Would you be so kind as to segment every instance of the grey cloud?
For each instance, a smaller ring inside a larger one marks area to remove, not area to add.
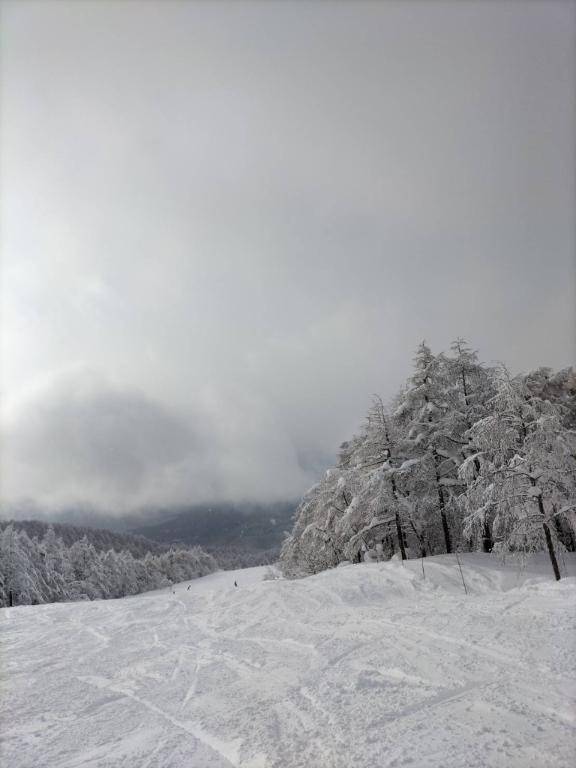
[[[372,391],[391,397],[409,371],[413,349],[422,337],[441,350],[457,335],[466,336],[486,360],[506,360],[514,370],[571,364],[576,346],[576,268],[573,218],[576,115],[574,3],[219,2],[8,2],[3,3],[0,162],[3,251],[1,297],[2,388],[9,400],[34,383],[73,366],[87,366],[115,384],[115,413],[132,406],[117,394],[137,392],[181,425],[168,430],[166,456],[140,457],[115,476],[115,462],[103,455],[64,462],[84,479],[69,478],[74,491],[139,502],[155,498],[291,497],[311,482],[315,472],[299,465],[299,456],[329,456],[357,425]],[[44,458],[40,447],[35,464],[47,486],[56,456]],[[19,410],[19,429],[32,446],[31,415]],[[11,493],[24,475],[12,474]]]
[[[182,461],[195,450],[196,440],[191,430],[162,405],[149,399],[141,392],[118,389],[86,371],[74,371],[57,377],[24,399],[9,423],[2,460],[4,481],[9,497],[17,489],[47,502],[60,503],[79,501],[84,497],[103,503],[116,503],[137,498],[143,488],[174,464]]]
[[[76,367],[55,375],[20,398],[4,428],[4,448],[0,462],[3,498],[10,500],[26,500],[54,508],[89,502],[110,513],[152,506],[216,500],[258,500],[283,498],[301,490],[311,482],[310,465],[304,466],[296,452],[271,415],[264,418],[261,405],[244,400],[242,412],[234,417],[205,408],[203,413],[180,413],[138,391],[121,388],[90,370]]]

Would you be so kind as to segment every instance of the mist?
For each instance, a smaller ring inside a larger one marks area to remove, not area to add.
[[[120,513],[148,506],[231,500],[269,501],[296,498],[318,479],[341,443],[357,429],[373,391],[390,399],[410,372],[414,349],[424,337],[436,352],[465,336],[486,362],[505,360],[513,371],[572,365],[576,346],[575,170],[575,5],[571,3],[189,2],[8,2],[2,3],[1,46],[0,207],[3,251],[1,269],[2,503],[30,502],[49,508],[85,503]]]

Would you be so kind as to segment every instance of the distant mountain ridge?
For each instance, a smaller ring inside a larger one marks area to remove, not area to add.
[[[297,501],[268,503],[225,503],[201,504],[185,507],[144,510],[137,515],[115,516],[109,514],[98,517],[95,512],[81,508],[54,513],[48,520],[37,519],[41,512],[24,517],[23,510],[16,510],[14,517],[6,509],[0,522],[0,532],[11,522],[17,530],[24,530],[30,537],[41,539],[50,525],[68,547],[85,536],[97,551],[128,550],[135,558],[142,558],[149,552],[155,555],[163,554],[172,546],[200,546],[215,557],[222,568],[245,567],[269,563],[278,559],[281,545],[288,532],[292,529]],[[62,520],[55,523],[54,518]]]
[[[297,502],[278,502],[269,504],[230,504],[222,503],[189,507],[175,512],[167,519],[133,528],[131,532],[162,543],[199,545],[215,555],[220,561],[226,552],[225,560],[233,554],[245,562],[249,559],[252,564],[256,555],[261,554],[265,562],[276,557],[286,533],[293,527],[293,517],[297,506]]]

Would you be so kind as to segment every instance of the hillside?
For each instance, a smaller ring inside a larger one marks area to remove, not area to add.
[[[573,765],[575,750],[576,661],[573,650],[576,615],[576,562],[573,554],[560,560],[564,578],[555,583],[546,558],[537,554],[525,567],[511,560],[505,565],[493,555],[461,555],[467,596],[454,557],[438,556],[424,560],[398,561],[340,567],[298,581],[264,580],[267,568],[213,574],[187,584],[122,600],[20,607],[0,610],[0,628],[4,659],[4,693],[0,705],[4,760],[12,768],[110,768],[123,765],[162,768],[394,768],[401,766],[436,768],[566,768]]]
[[[133,529],[134,533],[159,542],[199,545],[216,557],[223,567],[238,561],[241,565],[252,564],[255,558],[263,562],[277,559],[280,547],[287,531],[292,529],[296,504],[292,502],[278,502],[265,505],[249,504],[226,504],[200,505],[172,512],[159,522],[140,526]]]
[[[68,547],[85,537],[98,552],[105,552],[111,549],[117,552],[128,551],[136,558],[142,558],[149,552],[153,554],[161,554],[169,549],[168,545],[145,537],[139,534],[121,533],[105,529],[71,525],[66,523],[50,523],[38,520],[0,520],[0,532],[11,523],[16,530],[23,530],[32,538],[42,538],[51,525],[56,534]]]

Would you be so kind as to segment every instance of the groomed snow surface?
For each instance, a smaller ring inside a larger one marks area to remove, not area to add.
[[[426,558],[424,580],[420,560],[346,566],[298,581],[264,581],[265,567],[218,573],[166,590],[120,600],[22,607],[0,610],[2,653],[1,727],[2,731],[1,764],[7,768],[78,768],[82,767],[163,768],[379,768],[397,766],[436,768],[576,766],[576,589],[576,561],[563,557],[562,568],[573,576],[556,583],[546,558],[539,556],[523,566],[488,555],[462,555],[461,560],[469,595],[465,596],[454,556]]]

